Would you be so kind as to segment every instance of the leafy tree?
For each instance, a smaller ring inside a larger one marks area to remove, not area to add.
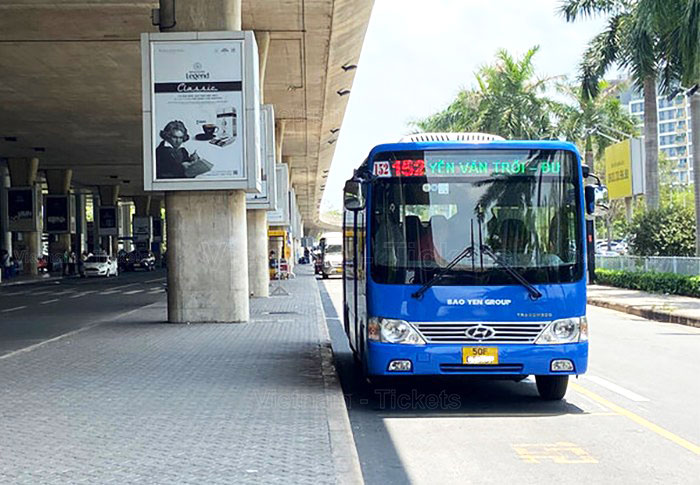
[[[461,91],[454,102],[444,110],[412,124],[422,131],[436,131],[453,132],[474,131],[491,133],[511,139],[536,139],[551,138],[556,135],[556,127],[553,121],[552,113],[556,110],[557,103],[546,97],[545,92],[552,80],[536,78],[532,60],[539,48],[534,46],[521,58],[516,58],[504,50],[499,50],[496,55],[496,62],[481,68],[475,74],[478,88]]]
[[[572,22],[581,17],[603,15],[608,17],[608,22],[605,30],[593,38],[584,54],[581,66],[581,80],[584,97],[594,98],[599,93],[599,83],[609,68],[616,64],[631,71],[636,86],[644,92],[644,126],[645,148],[646,196],[647,207],[657,208],[659,196],[658,165],[658,145],[657,78],[661,76],[663,90],[669,90],[673,76],[669,68],[670,64],[664,54],[664,44],[662,40],[665,31],[664,20],[666,0],[563,0],[560,10],[568,21]]]
[[[602,158],[605,148],[613,144],[620,133],[635,135],[637,131],[635,120],[623,107],[615,95],[619,91],[619,86],[611,86],[607,81],[599,81],[598,90],[599,94],[593,98],[585,95],[583,87],[563,83],[558,86],[559,91],[569,98],[572,104],[563,104],[558,106],[558,132],[567,139],[579,144],[584,154],[585,163],[595,172],[595,158]]]
[[[700,0],[667,0],[664,4],[665,10],[661,16],[662,22],[661,48],[664,57],[667,61],[665,77],[669,80],[669,84],[679,83],[687,87],[696,89],[700,81]],[[695,167],[694,173],[695,203],[696,221],[700,221],[700,159],[700,130],[700,94],[696,94],[690,96],[692,127],[692,136],[694,141],[692,150]],[[696,256],[700,256],[700,224],[696,224]]]
[[[695,220],[693,208],[671,205],[668,206],[637,213],[630,225],[630,244],[633,254],[641,256],[693,256],[695,252]]]

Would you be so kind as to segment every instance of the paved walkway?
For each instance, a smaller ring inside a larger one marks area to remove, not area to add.
[[[3,279],[0,283],[0,287],[9,286],[25,285],[27,284],[40,283],[50,281],[57,281],[66,277],[62,276],[45,274],[35,276],[23,275],[19,275],[9,279]],[[78,277],[76,276],[68,276],[71,277]]]
[[[598,285],[588,285],[588,303],[594,305],[634,314],[645,318],[664,322],[677,323],[700,328],[700,299],[696,298],[672,295],[654,294],[641,291]]]
[[[176,483],[180,484],[281,483],[359,483],[362,479],[344,400],[336,378],[318,287],[308,267],[297,267],[298,278],[281,283],[290,295],[251,300],[251,322],[244,324],[207,324],[179,325],[162,323],[165,318],[165,304],[163,300],[121,318],[0,359],[0,483]]]

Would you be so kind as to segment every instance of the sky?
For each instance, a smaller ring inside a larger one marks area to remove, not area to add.
[[[345,181],[366,157],[372,147],[380,143],[395,142],[411,131],[409,123],[446,108],[462,88],[475,87],[474,72],[484,65],[493,62],[497,50],[503,48],[519,56],[535,45],[541,46],[534,60],[537,76],[576,75],[581,55],[590,39],[604,28],[605,20],[597,18],[568,24],[557,11],[560,0],[375,0],[369,24],[322,201],[321,212],[342,208],[341,191]]]

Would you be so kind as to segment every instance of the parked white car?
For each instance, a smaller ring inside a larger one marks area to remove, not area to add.
[[[116,258],[112,258],[106,255],[94,255],[89,257],[88,257],[84,264],[86,276],[100,276],[109,277],[118,275],[118,267]]]

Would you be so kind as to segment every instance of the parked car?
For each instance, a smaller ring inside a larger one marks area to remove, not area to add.
[[[342,244],[329,244],[325,247],[323,255],[322,278],[326,279],[332,275],[342,275],[343,269],[343,263]]]
[[[129,271],[134,271],[138,269],[142,269],[147,271],[151,271],[155,270],[156,259],[153,253],[149,251],[133,251],[126,256],[126,269]]]
[[[127,263],[128,253],[124,250],[122,249],[118,251],[117,255],[117,259],[118,269],[123,272],[128,270],[127,269]]]
[[[86,276],[102,276],[107,277],[114,276],[118,276],[118,269],[117,260],[106,255],[94,255],[87,258],[84,264],[85,272]]]

